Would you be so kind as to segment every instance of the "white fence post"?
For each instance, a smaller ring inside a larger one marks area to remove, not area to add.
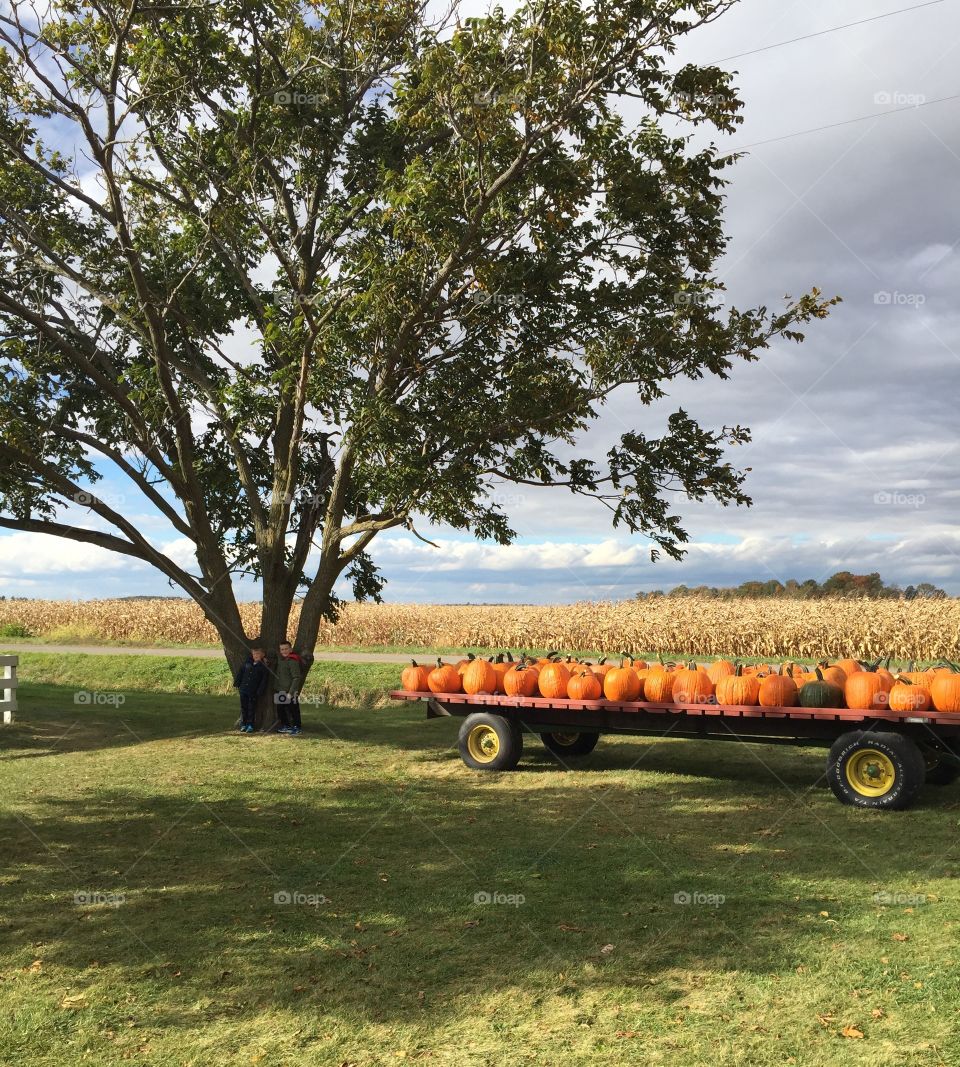
[[[7,724],[13,723],[17,705],[17,676],[18,656],[0,655],[0,722]]]

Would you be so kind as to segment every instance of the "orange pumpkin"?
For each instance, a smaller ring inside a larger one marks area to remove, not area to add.
[[[831,684],[838,686],[841,690],[844,688],[847,676],[845,671],[841,668],[837,666],[829,666],[825,660],[819,664],[823,679]]]
[[[546,698],[566,698],[570,673],[562,663],[550,662],[539,671],[538,682],[538,687],[542,696]]]
[[[769,674],[761,680],[758,695],[759,706],[770,707],[791,707],[796,706],[798,699],[798,690],[795,681],[787,673]]]
[[[474,660],[464,671],[462,675],[462,684],[465,693],[473,695],[478,694],[493,694],[497,691],[498,678],[493,666],[488,660],[480,658]]]
[[[852,674],[862,672],[863,668],[860,662],[854,659],[847,658],[839,660],[832,665],[843,670],[848,679]]]
[[[462,681],[461,676],[456,666],[444,663],[438,659],[436,668],[431,671],[428,677],[428,689],[434,693],[457,693],[462,691]]]
[[[722,677],[733,676],[736,674],[736,666],[730,661],[722,659],[713,662],[707,669],[708,676],[716,687]]]
[[[473,653],[468,653],[467,658],[459,660],[455,666],[461,676],[464,672],[476,658]]]
[[[673,687],[673,700],[678,703],[691,704],[699,704],[711,702],[714,692],[714,684],[704,670],[698,668],[692,661],[687,668],[676,672]]]
[[[605,697],[609,700],[617,702],[631,702],[643,699],[643,684],[632,667],[616,667],[605,675],[603,683],[603,690]]]
[[[403,689],[409,692],[428,692],[428,680],[430,673],[430,668],[418,665],[415,660],[411,660],[411,665],[402,670],[401,683]]]
[[[600,680],[590,669],[583,669],[573,673],[568,681],[567,694],[570,699],[589,701],[600,699],[603,692]]]
[[[888,695],[888,705],[891,711],[914,713],[928,710],[931,706],[932,698],[930,691],[923,686],[912,683],[906,676],[902,675],[897,678]]]
[[[735,673],[721,676],[716,685],[716,692],[717,702],[722,705],[735,706],[753,706],[758,703],[760,686],[760,682],[755,675],[744,673],[742,666],[738,665],[735,669]]]
[[[491,665],[497,676],[497,683],[495,692],[504,694],[505,690],[503,684],[504,679],[506,674],[514,664],[511,662],[504,662],[499,656],[498,659],[492,662]]]
[[[676,674],[665,670],[652,670],[643,681],[644,700],[654,703],[668,703],[672,701],[672,695]]]
[[[935,709],[942,712],[953,713],[960,712],[960,674],[951,671],[937,673],[930,687],[932,702]]]
[[[860,670],[848,676],[844,688],[845,699],[848,708],[856,710],[885,710],[888,705],[888,695],[893,685],[893,679],[875,670]]]
[[[596,663],[591,665],[591,670],[602,680],[605,675],[611,670],[613,669],[614,665],[606,663],[605,657]]]
[[[513,665],[503,678],[504,691],[507,695],[528,697],[538,695],[538,677],[539,673],[536,667],[522,663]]]

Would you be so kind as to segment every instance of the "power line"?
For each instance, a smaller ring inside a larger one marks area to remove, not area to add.
[[[873,114],[849,119],[756,142],[738,147],[731,150],[731,154],[751,148],[826,130],[848,125],[906,111],[913,111],[920,108],[944,102],[960,99],[960,92],[952,95],[931,100],[925,100],[919,103],[891,109]]]
[[[944,0],[926,0],[926,2],[867,18],[791,39],[760,47],[716,60],[712,65],[716,65],[794,43],[814,38],[842,30],[876,21],[899,14],[912,11],[942,3]]]

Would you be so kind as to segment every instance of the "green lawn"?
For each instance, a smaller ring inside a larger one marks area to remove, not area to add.
[[[582,770],[559,767],[533,739],[518,771],[501,776],[469,772],[454,751],[458,720],[424,720],[421,708],[377,700],[395,667],[318,664],[312,685],[332,703],[305,707],[306,735],[296,738],[233,735],[234,698],[206,694],[224,681],[205,661],[179,660],[177,671],[118,657],[73,657],[67,665],[26,655],[17,724],[1,728],[0,1061],[28,1065],[379,1065],[410,1061],[466,1067],[542,1064],[932,1065],[958,1063],[958,791],[929,789],[909,813],[874,814],[841,807],[821,784],[822,752],[696,742],[604,739]],[[124,695],[123,704],[74,704],[76,690]],[[681,893],[720,896],[723,902],[675,904]],[[513,903],[477,903],[482,893],[513,897]],[[174,677],[182,693],[155,691]]]

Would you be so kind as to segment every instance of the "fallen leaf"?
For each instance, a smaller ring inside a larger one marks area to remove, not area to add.
[[[464,922],[464,927],[475,927],[479,925],[479,920],[469,920]]]
[[[600,950],[600,955],[608,955],[614,951],[615,946],[612,944],[605,944]]]
[[[25,970],[32,972],[39,972],[42,968],[42,960],[38,959],[32,962]]]
[[[81,994],[65,995],[60,1003],[60,1007],[64,1009],[79,1009],[87,1006],[87,999],[85,994]]]
[[[895,933],[891,936],[893,940],[899,942],[905,942],[909,940],[909,935],[901,933]]]
[[[564,923],[560,923],[558,928],[562,931],[567,932],[582,932],[583,928],[573,925]]]
[[[629,1030],[619,1030],[615,1032],[615,1036],[619,1038],[634,1038],[640,1036],[640,1032]]]
[[[881,1008],[875,1008],[871,1010],[871,1014],[872,1018],[877,1019],[883,1018],[885,1013]]]
[[[832,1013],[825,1014],[817,1013],[817,1019],[825,1028],[832,1024],[834,1017]]]
[[[819,911],[819,916],[824,918],[829,917],[829,912],[827,911]]]
[[[855,1026],[850,1023],[841,1030],[841,1035],[849,1039],[861,1039],[865,1036],[863,1032]]]

